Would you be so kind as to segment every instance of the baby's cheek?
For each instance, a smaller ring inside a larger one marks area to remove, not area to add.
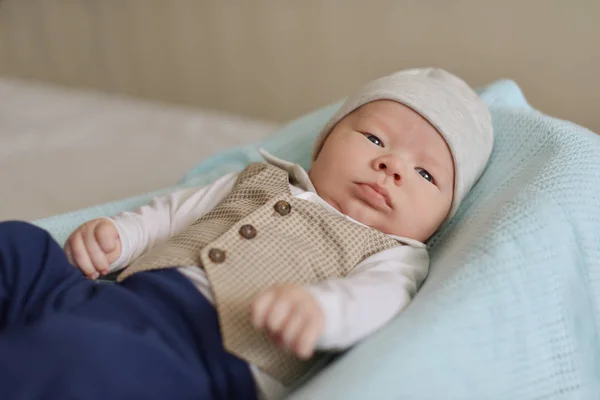
[[[363,224],[376,229],[383,231],[385,228],[385,218],[380,215],[375,211],[369,208],[360,202],[358,201],[352,201],[347,204],[346,210],[346,214],[353,219]]]
[[[343,200],[338,202],[338,211],[347,216],[356,220],[360,222],[358,217],[351,202],[346,200]]]
[[[406,226],[414,222],[406,218],[411,218],[408,216],[403,216],[398,213],[395,213],[390,215],[384,216],[380,221],[380,226],[378,229],[385,233],[398,236],[402,236],[405,231]]]

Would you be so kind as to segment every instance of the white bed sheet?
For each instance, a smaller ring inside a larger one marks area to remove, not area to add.
[[[207,110],[189,109],[86,91],[78,91],[0,77],[0,220],[12,219],[31,220],[159,189],[175,183],[186,171],[205,158],[219,151],[258,140],[273,132],[279,124],[266,121],[259,121]]]

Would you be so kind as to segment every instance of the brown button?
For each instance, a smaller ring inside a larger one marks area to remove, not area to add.
[[[225,252],[222,250],[215,248],[211,248],[208,254],[209,258],[209,259],[215,263],[222,263],[225,259]]]
[[[257,233],[256,229],[251,225],[250,224],[246,224],[246,225],[241,226],[239,232],[241,236],[247,239],[251,239],[255,237]]]
[[[283,216],[288,215],[291,211],[291,206],[287,201],[281,200],[280,199],[274,206],[276,212]]]

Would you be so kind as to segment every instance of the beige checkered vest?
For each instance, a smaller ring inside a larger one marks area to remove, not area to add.
[[[227,350],[248,362],[256,365],[285,384],[289,384],[306,373],[320,357],[305,362],[279,349],[264,335],[253,328],[249,319],[250,302],[258,292],[278,283],[310,284],[330,278],[344,277],[362,260],[373,254],[401,244],[378,231],[352,222],[327,210],[322,206],[306,200],[295,198],[289,189],[289,173],[273,165],[258,163],[249,166],[240,174],[230,194],[215,208],[200,218],[183,232],[172,237],[165,243],[148,252],[123,271],[118,281],[141,271],[195,265],[204,269],[211,284],[224,345]]]

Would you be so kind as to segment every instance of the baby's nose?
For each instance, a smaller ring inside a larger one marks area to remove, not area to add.
[[[402,166],[400,161],[395,157],[387,157],[381,159],[377,161],[376,169],[379,170],[384,171],[388,176],[392,176],[394,179],[394,181],[400,181],[402,178]]]

